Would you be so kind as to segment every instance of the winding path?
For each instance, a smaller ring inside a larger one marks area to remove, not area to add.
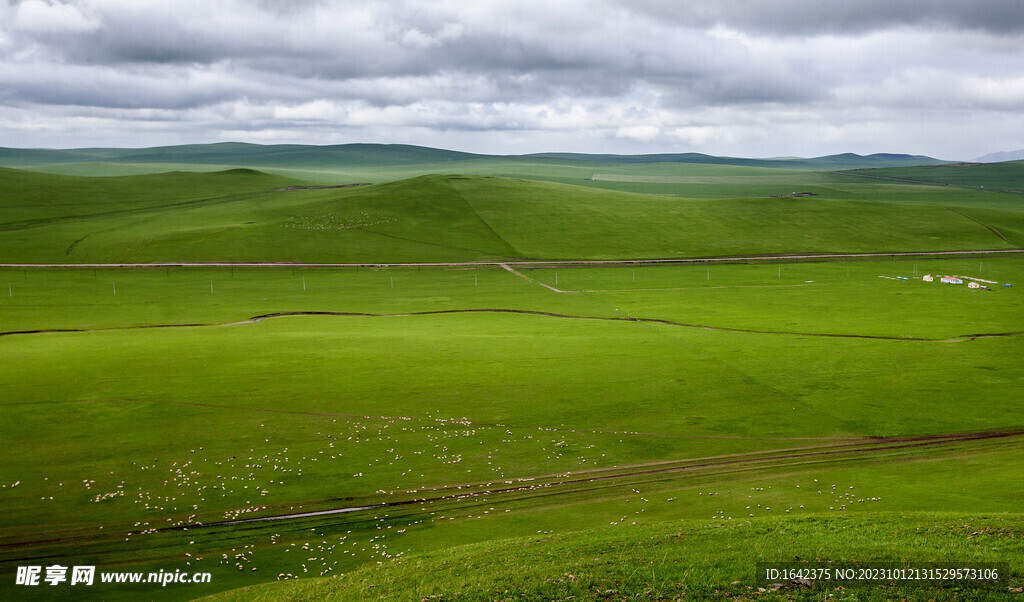
[[[362,317],[383,318],[475,313],[499,313],[549,317],[564,319],[659,324],[676,327],[735,333],[813,337],[861,339],[908,342],[953,343],[966,342],[984,338],[998,338],[1024,335],[1024,331],[1017,331],[997,333],[975,333],[940,339],[902,336],[761,330],[696,324],[658,318],[572,315],[546,311],[503,308],[466,308],[394,313],[345,312],[331,311],[286,311],[260,315],[244,320],[216,323],[188,323],[118,326],[99,328],[71,328],[41,329],[0,332],[0,337],[26,335],[98,332],[153,329],[234,326],[254,323],[277,318],[311,316]]]

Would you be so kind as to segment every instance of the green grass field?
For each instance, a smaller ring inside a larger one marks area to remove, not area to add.
[[[998,189],[1022,192],[1022,173],[1024,173],[1024,161],[1008,161],[999,163],[983,164],[958,164],[905,167],[886,167],[862,170],[863,175],[928,182],[949,186],[960,186]]]
[[[690,599],[695,598],[992,599],[1024,585],[1019,494],[1024,484],[1022,401],[1024,337],[1024,258],[1017,254],[817,261],[759,261],[589,267],[520,263],[510,272],[496,263],[515,260],[622,259],[859,251],[997,250],[1021,247],[1024,215],[1011,194],[876,181],[836,174],[746,166],[621,164],[604,171],[630,186],[708,187],[708,197],[672,197],[486,174],[426,176],[361,187],[289,190],[305,182],[251,171],[84,177],[4,170],[0,253],[7,264],[148,261],[488,262],[448,267],[0,267],[0,441],[0,567],[2,596],[183,599],[215,594],[228,599]],[[999,583],[769,588],[754,575],[757,562],[899,563],[971,562],[1000,568]],[[98,571],[209,571],[209,585],[14,586],[16,566],[96,565]],[[982,279],[989,291],[920,280],[926,274]],[[818,197],[785,197],[802,179],[821,183]],[[712,188],[746,187],[736,198],[713,198]],[[753,193],[754,186],[790,188],[787,193]]]
[[[896,199],[899,186],[868,184],[875,198],[859,199],[842,192],[812,197],[705,199],[687,199],[611,191],[555,183],[477,176],[428,176],[377,185],[342,188],[285,190],[296,182],[252,171],[237,170],[213,173],[84,178],[8,170],[2,182],[7,220],[0,224],[0,253],[6,262],[51,263],[282,261],[337,263],[502,261],[513,259],[638,259],[756,254],[877,252],[1016,248],[1024,244],[1024,210],[1006,205],[1005,194],[976,192],[977,199],[930,197],[927,203],[909,191],[903,201]]]

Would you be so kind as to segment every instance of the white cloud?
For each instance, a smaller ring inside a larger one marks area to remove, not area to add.
[[[137,145],[238,138],[254,141],[376,141],[463,144],[470,150],[496,152],[562,150],[614,152],[694,151],[751,156],[889,151],[967,158],[1008,146],[1024,147],[1024,123],[1014,116],[1024,107],[1024,42],[1017,4],[1000,1],[967,7],[939,0],[928,19],[889,0],[852,0],[831,11],[809,1],[643,0],[630,4],[600,0],[498,0],[471,4],[457,0],[332,1],[210,0],[25,0],[14,5],[0,0],[0,140],[45,145],[60,131],[66,144],[90,145],[135,138]]]
[[[327,122],[342,123],[346,118],[346,111],[334,102],[323,100],[314,101],[290,106],[273,106],[270,117],[275,120],[292,121]]]
[[[641,125],[637,126],[621,127],[616,130],[615,136],[621,138],[626,138],[638,141],[647,142],[653,140],[660,135],[660,130],[657,126],[651,125]]]
[[[15,25],[18,30],[36,33],[53,33],[93,31],[98,28],[99,22],[95,17],[85,14],[74,5],[69,3],[54,2],[49,0],[23,0],[17,6],[15,18]]]

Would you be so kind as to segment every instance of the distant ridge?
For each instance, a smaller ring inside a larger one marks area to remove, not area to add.
[[[699,153],[628,155],[563,153],[541,153],[523,156],[563,160],[620,163],[696,163],[778,168],[778,167],[835,168],[898,166],[910,166],[942,164],[947,162],[935,158],[919,155],[880,153],[863,156],[853,153],[847,153],[811,158],[794,157],[761,159],[713,156]]]
[[[402,144],[374,144],[364,143],[321,146],[292,144],[268,145],[232,142],[132,149],[124,148],[91,148],[60,150],[0,148],[0,166],[28,168],[55,165],[93,162],[131,164],[155,164],[166,163],[281,168],[324,168],[331,167],[428,165],[487,159],[498,159],[506,161],[532,161],[617,163],[626,164],[649,163],[688,163],[800,169],[841,169],[930,165],[947,163],[934,158],[917,155],[881,153],[864,156],[848,153],[812,158],[784,158],[764,159],[714,156],[700,153],[678,153],[633,155],[566,153],[538,153],[522,155],[488,155]]]
[[[985,163],[1011,161],[1024,160],[1024,149],[1020,149],[1013,151],[1007,151],[990,153],[975,159],[975,161]]]
[[[440,163],[486,157],[468,153],[408,145],[362,144],[351,144],[324,146],[302,145],[265,145],[231,142],[221,143],[157,147],[137,149],[112,148],[106,149],[74,149],[64,150],[0,148],[0,165],[11,167],[27,167],[46,164],[60,164],[86,162],[135,163],[182,163],[251,166],[295,167],[314,167],[368,165],[398,165],[432,163]]]

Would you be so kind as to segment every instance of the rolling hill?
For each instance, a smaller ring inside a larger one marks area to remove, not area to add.
[[[929,183],[951,186],[981,188],[1024,193],[1024,160],[995,163],[962,163],[909,167],[893,167],[866,169],[855,171],[857,175],[901,181]]]
[[[398,165],[447,162],[480,158],[480,155],[408,145],[350,144],[327,146],[295,145],[266,145],[226,142],[210,144],[184,145],[135,149],[126,148],[57,150],[0,148],[0,165],[18,167],[37,165],[88,162],[130,163],[160,163],[261,166],[266,167],[315,167],[327,165]]]
[[[874,154],[865,156],[849,153],[814,158],[762,159],[719,157],[697,153],[630,155],[563,153],[541,153],[521,155],[486,155],[400,144],[346,144],[322,146],[304,145],[263,145],[244,143],[226,142],[210,144],[187,145],[134,149],[122,148],[57,150],[0,148],[0,166],[30,168],[81,163],[149,164],[157,163],[312,169],[328,167],[339,168],[426,165],[485,160],[508,162],[574,162],[624,164],[665,163],[687,163],[799,169],[827,169],[938,164],[944,161],[925,156],[898,154]]]
[[[912,167],[838,173],[838,166],[915,160],[889,156],[767,160],[771,165],[719,163],[700,155],[491,157],[411,147],[320,147],[231,145],[67,151],[75,161],[37,171],[0,168],[0,262],[36,264],[0,267],[1,296],[0,497],[0,599],[21,599],[28,590],[10,577],[23,566],[97,566],[96,587],[36,588],[87,599],[179,599],[220,594],[221,599],[838,599],[992,599],[1024,585],[1020,494],[1024,333],[1021,252],[989,253],[1024,246],[1024,197],[991,188],[1020,181],[1015,165]],[[771,583],[757,577],[757,562],[910,565],[971,562],[998,569],[999,580],[865,587]],[[797,259],[584,266],[574,260],[972,249],[980,255],[822,261]],[[103,583],[104,571],[213,576],[202,583]],[[958,274],[991,290],[923,281],[925,274]],[[949,171],[966,184],[945,186],[921,178]],[[196,262],[176,266],[82,265],[93,263]],[[353,266],[290,265],[286,262],[359,263]],[[540,265],[496,265],[512,260],[539,260]]]
[[[251,170],[98,178],[79,178],[6,170],[0,183],[5,205],[5,221],[0,224],[0,254],[9,262],[283,261],[336,263],[502,261],[512,259],[637,259],[759,254],[904,251],[1013,248],[1024,233],[1024,213],[1004,209],[950,208],[937,204],[882,202],[844,198],[773,196],[707,200],[659,197],[546,182],[479,176],[430,175],[376,185],[308,189],[283,178]]]

